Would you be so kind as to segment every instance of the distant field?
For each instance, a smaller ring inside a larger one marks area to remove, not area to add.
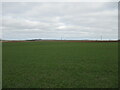
[[[3,88],[113,88],[118,87],[118,54],[117,49],[118,51],[117,45],[118,47],[117,42],[65,42],[59,41],[61,42],[54,42],[43,41],[39,42],[17,42],[13,43],[11,42],[7,43],[3,43]]]

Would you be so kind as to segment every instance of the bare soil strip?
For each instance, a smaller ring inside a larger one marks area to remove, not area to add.
[[[60,42],[58,41],[62,42],[60,41],[65,42],[119,42],[117,40],[115,41],[110,40],[112,41],[99,41],[95,40],[97,41],[93,40],[87,40],[89,41],[83,40],[40,40],[38,41],[0,41],[1,42],[5,42],[6,43],[11,42],[15,43],[16,42],[38,42],[45,41],[49,42],[47,41],[52,42]]]

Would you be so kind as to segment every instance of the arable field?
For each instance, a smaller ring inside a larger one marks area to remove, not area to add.
[[[118,47],[118,43],[116,42],[66,42],[58,41],[60,42],[50,41],[52,42],[46,41],[42,41],[40,42],[14,42],[3,43],[3,65],[3,74],[2,72],[3,78],[2,76],[3,82],[2,81],[3,88],[114,88],[118,87],[118,51],[117,53]]]

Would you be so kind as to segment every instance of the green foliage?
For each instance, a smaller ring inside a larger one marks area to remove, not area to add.
[[[7,43],[3,43],[3,88],[113,88],[117,87],[118,81],[118,59],[117,44],[116,42],[112,43],[90,42],[46,42],[43,41],[39,42],[25,42]]]

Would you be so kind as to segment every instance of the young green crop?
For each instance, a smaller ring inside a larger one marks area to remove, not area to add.
[[[118,60],[117,43],[115,42],[85,42],[48,42],[43,41],[39,42],[25,42],[7,43],[3,43],[3,88],[113,88],[118,87]]]

